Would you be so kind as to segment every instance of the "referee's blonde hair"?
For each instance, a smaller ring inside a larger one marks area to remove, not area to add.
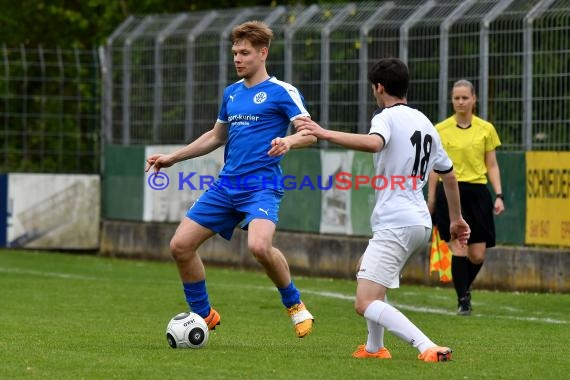
[[[452,89],[458,87],[469,87],[471,90],[472,95],[476,95],[474,85],[469,80],[465,79],[459,79],[461,80],[457,80],[453,85]]]

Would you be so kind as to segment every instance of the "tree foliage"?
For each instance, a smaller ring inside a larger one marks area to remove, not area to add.
[[[59,46],[63,48],[77,47],[82,48],[89,48],[103,44],[105,40],[121,22],[130,15],[165,14],[188,12],[210,9],[220,9],[236,7],[290,5],[300,1],[283,1],[267,0],[263,1],[243,0],[200,0],[196,1],[180,0],[76,0],[72,1],[56,0],[0,0],[0,42],[10,46],[28,45],[33,46]],[[302,2],[307,4],[320,2],[311,0]],[[342,2],[333,0],[326,3]]]

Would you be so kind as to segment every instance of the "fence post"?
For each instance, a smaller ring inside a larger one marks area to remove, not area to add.
[[[326,24],[321,33],[321,70],[320,93],[321,104],[320,109],[320,122],[323,127],[329,129],[330,127],[329,123],[330,115],[329,111],[330,79],[330,35],[334,29],[348,17],[352,13],[356,10],[356,6],[352,2],[346,6]],[[325,140],[325,146],[327,145]]]
[[[44,151],[45,143],[45,134],[46,130],[45,125],[45,118],[46,88],[46,67],[43,46],[39,44],[38,49],[38,55],[40,63],[41,98],[40,101],[40,113],[39,118],[40,122],[38,123],[41,128],[42,133],[40,137],[41,143],[40,147],[41,167],[42,171],[45,167]],[[59,62],[60,57],[58,53],[58,61],[60,67],[60,74],[61,72],[61,62]],[[58,159],[58,166],[61,162],[61,159]],[[58,158],[61,157],[61,151],[58,156]],[[60,125],[61,123],[61,115],[60,117]]]
[[[502,0],[492,8],[484,17],[481,23],[480,36],[480,55],[479,59],[480,63],[480,70],[479,97],[478,95],[480,109],[479,114],[484,119],[488,119],[488,103],[489,81],[489,29],[490,25],[514,0]]]
[[[23,160],[27,158],[28,152],[28,145],[26,135],[28,128],[27,120],[26,119],[28,115],[28,108],[27,104],[28,100],[27,92],[28,84],[28,68],[27,63],[26,52],[25,48],[23,44],[20,45],[21,60],[23,72],[22,85],[21,89],[22,93],[21,97],[22,99],[22,154],[21,159]]]
[[[162,108],[163,78],[163,69],[162,48],[166,39],[181,23],[185,21],[188,16],[187,14],[180,14],[171,21],[168,24],[164,29],[159,32],[155,40],[154,49],[154,65],[155,81],[153,91],[153,118],[152,127],[153,143],[160,143],[160,125],[162,121]]]
[[[285,31],[284,61],[284,81],[289,83],[293,82],[292,68],[293,56],[293,39],[296,31],[308,22],[320,9],[317,5],[313,4],[310,7],[303,11],[294,24]]]
[[[112,135],[113,113],[113,82],[112,78],[113,72],[112,70],[113,64],[112,56],[113,44],[116,38],[136,19],[131,15],[124,21],[119,26],[111,35],[107,40],[106,49],[103,46],[99,48],[99,52],[103,89],[103,103],[101,109],[102,136],[105,143],[112,143],[113,133]]]
[[[80,56],[78,48],[74,46],[73,50],[74,54],[76,73],[76,79],[75,77],[76,84],[76,89],[75,87],[77,100],[76,119],[77,125],[81,125],[81,110],[82,96],[81,92],[80,83],[81,76],[80,76],[82,68]]]
[[[540,17],[543,12],[555,1],[553,0],[542,0],[532,8],[524,18],[523,27],[523,68],[524,72],[523,79],[523,139],[522,143],[526,151],[532,150],[532,122],[533,112],[532,114],[533,101],[532,97],[533,91],[533,23],[536,18]]]
[[[280,16],[286,12],[286,7],[284,6],[277,6],[264,20],[264,21],[267,25],[271,27],[272,24],[279,19]]]
[[[440,62],[439,85],[439,89],[438,106],[439,104],[438,120],[444,120],[447,114],[448,83],[449,49],[449,30],[458,19],[474,4],[475,0],[466,0],[459,5],[442,23],[440,27]]]
[[[4,157],[3,162],[8,163],[8,140],[9,142],[8,133],[8,128],[10,121],[10,116],[11,111],[10,104],[10,67],[7,48],[5,44],[2,44],[4,67],[5,94],[4,97],[5,108],[4,117],[4,137]]]
[[[371,116],[367,114],[368,96],[370,92],[370,87],[368,84],[368,41],[367,41],[370,30],[377,24],[382,21],[387,12],[395,6],[394,2],[387,2],[378,8],[364,23],[359,30],[360,47],[359,54],[359,72],[358,95],[358,133],[367,133],[367,123]]]
[[[58,166],[62,168],[63,160],[63,151],[64,147],[63,128],[64,118],[63,120],[64,108],[64,100],[65,88],[64,90],[65,76],[62,55],[59,45],[56,50],[57,55],[57,59],[60,76],[59,83],[59,104],[60,106],[58,114],[59,118],[59,135],[58,158]],[[76,152],[79,153],[80,143],[79,139],[77,139],[77,143]],[[76,163],[79,167],[79,154],[76,159]]]
[[[399,56],[401,60],[407,64],[408,58],[408,50],[409,34],[409,30],[427,14],[436,4],[434,0],[429,0],[424,4],[414,11],[405,21],[400,27],[399,52]]]
[[[194,121],[194,87],[193,83],[194,77],[195,51],[195,45],[196,39],[214,20],[218,15],[218,11],[211,11],[194,26],[187,35],[186,54],[186,101],[185,106],[186,110],[185,115],[184,137],[187,144],[193,138]]]
[[[130,145],[130,103],[131,81],[131,55],[132,45],[139,36],[140,36],[153,20],[153,16],[147,16],[129,35],[125,40],[123,50],[123,77],[122,100],[122,145]]]

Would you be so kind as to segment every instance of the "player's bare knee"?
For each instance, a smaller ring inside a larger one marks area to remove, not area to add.
[[[256,259],[258,262],[262,263],[268,261],[268,257],[271,253],[271,247],[267,247],[267,245],[260,242],[252,242],[248,243],[248,245],[249,250]]]
[[[362,316],[363,316],[366,309],[369,303],[367,302],[363,302],[362,300],[356,299],[355,302],[354,306],[356,313]]]
[[[181,246],[176,239],[173,238],[170,242],[170,251],[172,256],[175,260],[182,255],[182,248]]]
[[[195,248],[192,247],[192,245],[182,241],[175,236],[171,239],[170,244],[170,251],[173,258],[178,261],[179,260],[187,258],[195,252]]]

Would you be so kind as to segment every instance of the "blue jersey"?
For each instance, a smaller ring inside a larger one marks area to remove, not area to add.
[[[228,124],[228,138],[224,154],[224,166],[220,173],[220,179],[232,182],[241,181],[247,177],[247,183],[252,185],[261,183],[262,178],[279,178],[282,174],[280,166],[280,162],[283,156],[271,157],[267,153],[271,148],[271,142],[274,138],[286,136],[290,122],[298,116],[310,116],[303,104],[303,97],[296,88],[273,77],[250,88],[245,86],[243,79],[225,88],[217,122]]]

